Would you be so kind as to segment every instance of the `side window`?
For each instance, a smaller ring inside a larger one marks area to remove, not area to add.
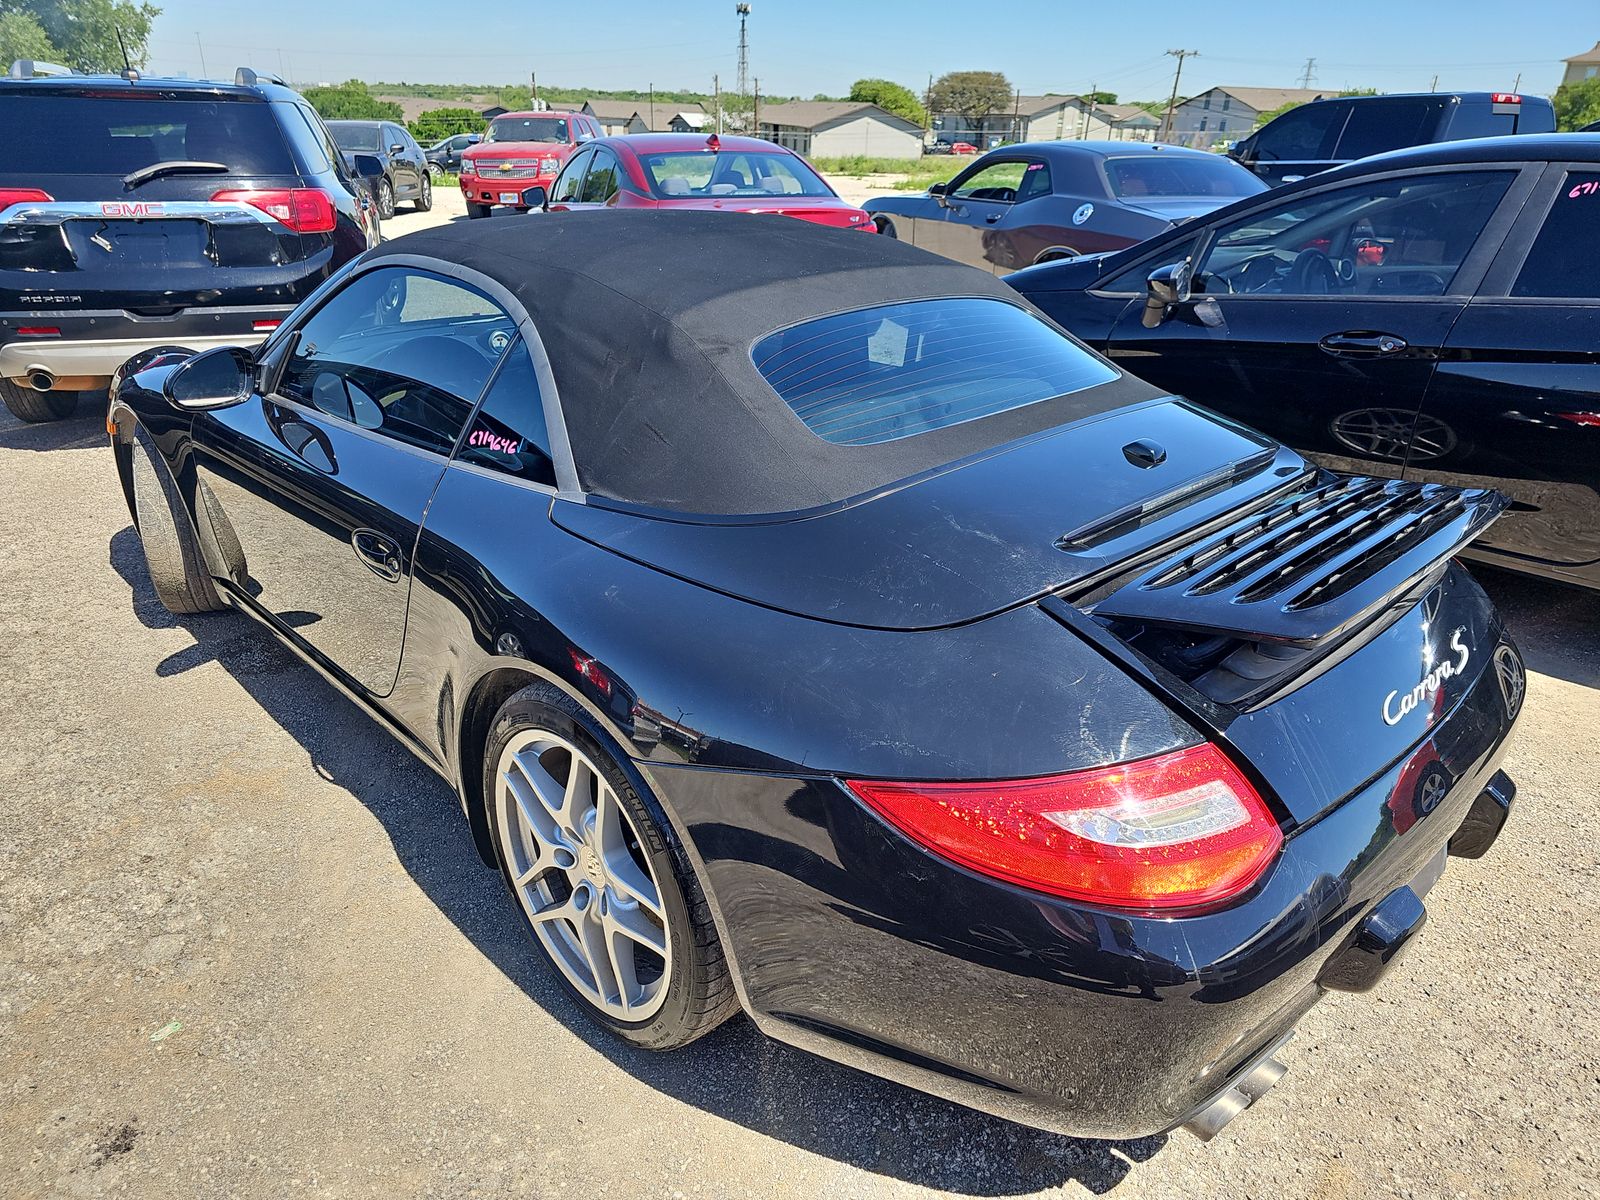
[[[618,191],[618,164],[614,154],[608,149],[600,148],[595,151],[581,189],[582,203],[605,203]]]
[[[1020,162],[1003,162],[986,166],[962,181],[959,187],[951,194],[959,198],[1008,202],[1014,202],[1017,198],[1027,164]]]
[[[1052,190],[1049,166],[1042,162],[1030,162],[1025,165],[1023,176],[1017,192],[1017,199],[1019,203],[1050,194]]]
[[[329,170],[331,165],[320,139],[306,120],[296,104],[274,101],[273,106],[290,144],[303,169],[312,174],[320,174]]]
[[[1425,100],[1398,100],[1394,101],[1360,101],[1350,104],[1350,113],[1333,157],[1341,160],[1361,158],[1430,141],[1436,131],[1442,108],[1442,102]]]
[[[1517,132],[1518,115],[1512,111],[1494,112],[1496,106],[1486,101],[1466,101],[1457,105],[1445,135],[1450,141],[1495,136],[1509,136]]]
[[[1332,159],[1334,146],[1350,107],[1348,103],[1312,101],[1279,116],[1263,127],[1255,136],[1254,147],[1257,158],[1262,161],[1327,161]]]
[[[1575,298],[1600,298],[1600,273],[1595,268],[1600,259],[1600,170],[1569,171],[1511,289],[1511,296]]]
[[[332,165],[333,169],[343,177],[345,173],[343,156],[318,114],[306,104],[295,104],[296,108],[322,147],[324,155]]]
[[[1486,171],[1370,181],[1331,191],[1302,195],[1220,226],[1196,273],[1196,290],[1211,294],[1443,296],[1508,188],[1513,172]]]
[[[566,203],[579,203],[586,166],[594,154],[586,149],[574,155],[567,163],[557,180],[551,194],[551,202]]]
[[[494,302],[471,288],[425,272],[395,267],[374,270],[355,277],[300,326],[277,388],[284,397],[413,446],[448,455],[500,356],[515,335],[514,323]]]
[[[457,456],[459,460],[548,486],[556,485],[539,387],[526,347],[519,341],[512,346],[479,411],[474,415]]]

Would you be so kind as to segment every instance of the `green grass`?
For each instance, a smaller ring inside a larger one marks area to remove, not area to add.
[[[923,191],[932,183],[947,181],[962,168],[971,163],[971,158],[946,155],[928,155],[916,160],[873,157],[858,155],[839,158],[823,158],[813,160],[813,165],[824,174],[857,177],[876,175],[894,175],[905,177],[893,184],[894,190]]]

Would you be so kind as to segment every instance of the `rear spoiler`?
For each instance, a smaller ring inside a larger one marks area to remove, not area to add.
[[[1442,573],[1447,561],[1483,533],[1508,505],[1505,497],[1494,491],[1323,473],[1310,488],[1273,499],[1206,538],[1195,548],[1148,568],[1091,606],[1097,619],[1156,624],[1253,641],[1314,649],[1341,638]]]

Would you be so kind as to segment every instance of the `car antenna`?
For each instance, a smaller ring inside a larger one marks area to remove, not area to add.
[[[137,81],[140,77],[139,72],[132,67],[125,41],[119,26],[113,26],[125,65],[122,77],[130,82]]]

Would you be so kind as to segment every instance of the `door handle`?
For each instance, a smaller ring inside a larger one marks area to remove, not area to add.
[[[1325,336],[1318,343],[1321,350],[1334,357],[1385,357],[1394,355],[1408,349],[1408,343],[1398,336],[1386,333],[1346,332]]]
[[[356,529],[351,536],[351,543],[356,555],[366,567],[381,578],[390,581],[399,581],[403,567],[400,545],[374,529]]]

